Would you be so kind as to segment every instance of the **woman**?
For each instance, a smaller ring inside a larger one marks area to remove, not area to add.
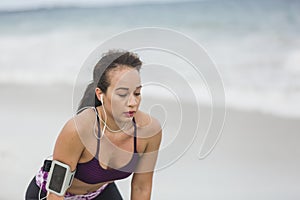
[[[161,139],[162,134],[160,125],[157,120],[138,109],[141,101],[141,82],[139,73],[142,63],[136,54],[130,52],[120,51],[110,51],[104,55],[96,65],[93,72],[93,81],[87,88],[79,106],[77,115],[67,121],[59,135],[56,142],[52,159],[61,162],[69,166],[72,172],[76,170],[73,182],[62,197],[51,192],[47,192],[45,187],[48,174],[43,167],[31,182],[26,193],[26,199],[46,199],[51,200],[74,199],[117,200],[122,199],[121,195],[113,181],[125,178],[133,174],[131,182],[131,200],[143,200],[150,199],[151,193],[153,172]]]

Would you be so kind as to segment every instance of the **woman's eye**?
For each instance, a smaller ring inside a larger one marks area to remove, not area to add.
[[[123,98],[127,96],[127,94],[118,94],[118,96]],[[135,96],[140,96],[142,94],[140,93],[134,93]]]
[[[122,97],[126,97],[126,94],[118,94],[118,96]]]

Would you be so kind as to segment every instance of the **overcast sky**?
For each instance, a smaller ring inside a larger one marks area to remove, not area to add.
[[[30,8],[48,6],[56,6],[77,5],[87,5],[85,6],[92,5],[105,5],[110,4],[108,5],[115,4],[124,4],[142,2],[171,2],[175,0],[0,0],[0,9],[3,10],[11,9]],[[176,0],[177,1],[190,1],[188,0]]]

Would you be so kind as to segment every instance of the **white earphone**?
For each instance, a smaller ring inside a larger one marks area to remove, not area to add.
[[[100,100],[103,105],[103,94],[100,95]]]

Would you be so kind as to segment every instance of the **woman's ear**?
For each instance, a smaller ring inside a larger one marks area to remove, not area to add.
[[[97,87],[95,90],[95,93],[99,101],[101,101],[102,104],[103,102],[103,93],[100,88]]]

